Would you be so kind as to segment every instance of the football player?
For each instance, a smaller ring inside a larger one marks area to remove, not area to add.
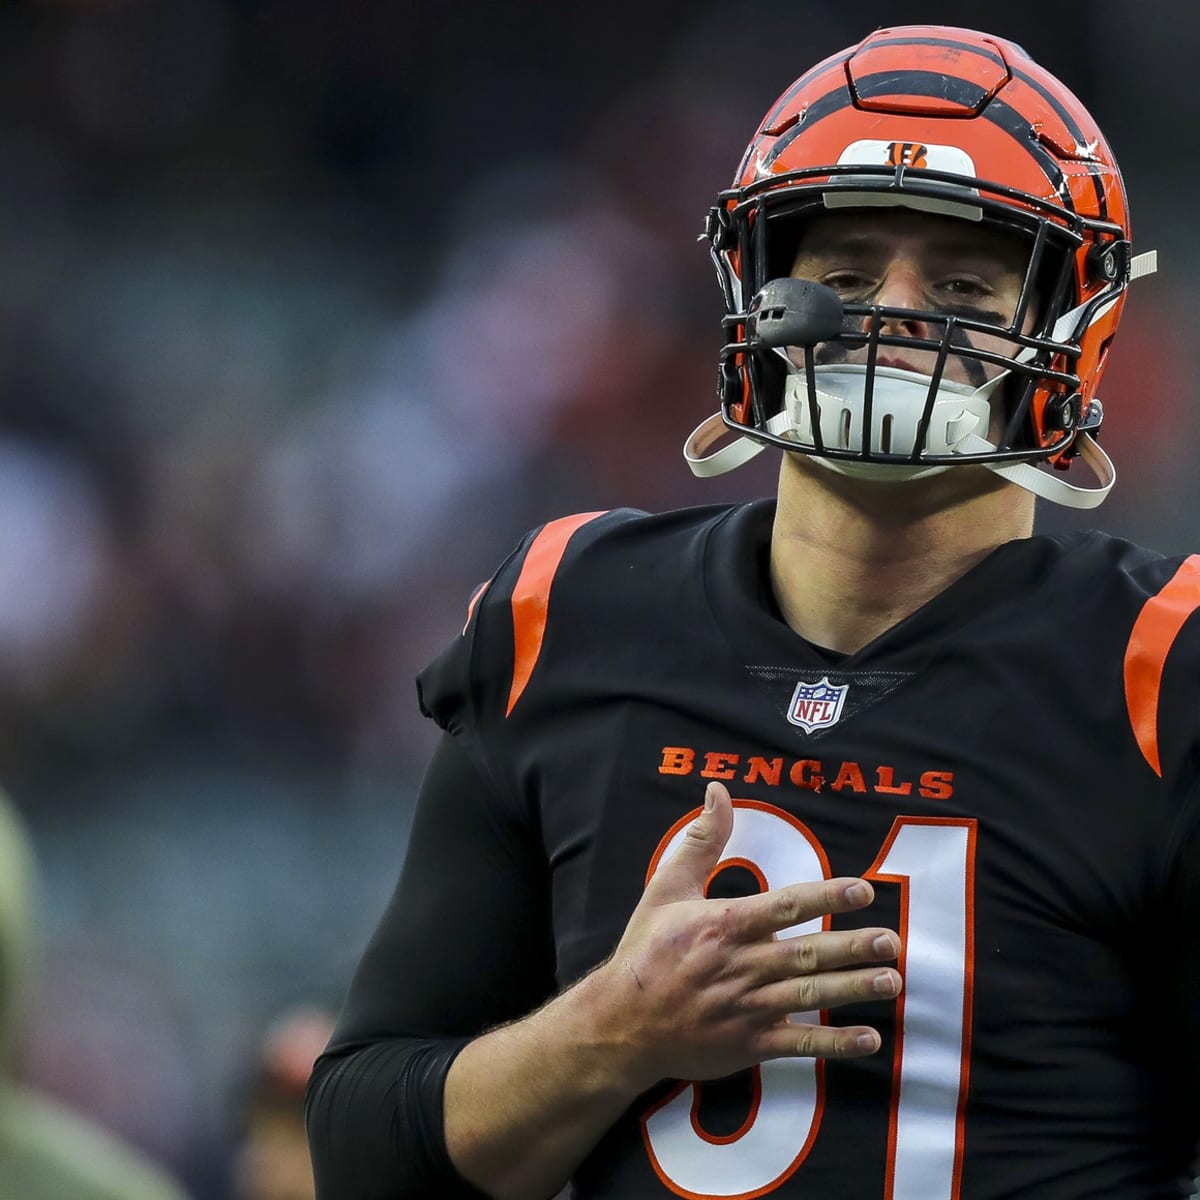
[[[1200,742],[1194,686],[1200,659],[1200,556],[1176,561],[1096,533],[1033,536],[1034,497],[1083,508],[1100,503],[1114,478],[1096,439],[1104,414],[1098,390],[1130,282],[1153,265],[1133,253],[1123,180],[1103,135],[1078,99],[1013,43],[964,29],[918,26],[882,30],[804,73],[767,113],[706,227],[726,306],[717,413],[688,437],[684,454],[700,474],[729,470],[767,446],[783,450],[777,495],[769,500],[653,516],[629,511],[564,516],[531,533],[474,598],[463,632],[419,678],[421,706],[446,732],[424,781],[404,871],[310,1088],[309,1129],[320,1196],[335,1200],[462,1196],[544,1200],[569,1182],[578,1200],[737,1197],[917,1200],[1154,1200],[1186,1194],[1200,1127]]]

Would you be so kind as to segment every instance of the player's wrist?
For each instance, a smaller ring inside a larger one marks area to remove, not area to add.
[[[627,1102],[659,1081],[661,1075],[657,1073],[646,1050],[636,1039],[637,1023],[613,977],[614,965],[609,962],[596,969],[560,996],[543,1013],[554,1020],[558,1033],[570,1046],[572,1066],[577,1073],[579,1084],[588,1091]]]

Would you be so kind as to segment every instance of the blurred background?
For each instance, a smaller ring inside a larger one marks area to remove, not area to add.
[[[0,778],[31,833],[40,879],[34,960],[13,1068],[22,1080],[89,1116],[161,1165],[197,1200],[250,1196],[243,1146],[246,1115],[273,1054],[303,1078],[315,1017],[280,1051],[279,1024],[300,1009],[334,1010],[401,863],[414,791],[433,732],[416,710],[413,675],[460,626],[466,599],[530,526],[569,512],[628,504],[653,509],[771,491],[774,462],[715,481],[694,482],[678,455],[683,436],[712,409],[721,308],[700,228],[766,107],[801,70],[880,25],[928,20],[980,27],[1019,41],[1084,97],[1115,145],[1131,194],[1138,249],[1160,249],[1160,275],[1135,287],[1106,381],[1106,440],[1122,479],[1097,523],[1167,552],[1200,544],[1194,318],[1181,299],[1200,290],[1187,198],[1200,173],[1191,151],[1200,9],[1159,0],[1054,7],[1046,4],[610,0],[606,5],[352,0],[5,0],[0,24]]]

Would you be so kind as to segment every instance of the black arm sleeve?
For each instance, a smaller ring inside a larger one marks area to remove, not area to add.
[[[308,1091],[307,1124],[319,1200],[472,1200],[482,1195],[457,1175],[445,1148],[442,1107],[445,1079],[453,1059],[466,1043],[487,1029],[530,1012],[552,994],[554,958],[550,931],[547,869],[536,842],[497,802],[494,787],[459,739],[445,736],[434,755],[422,784],[404,866],[396,891],[359,965],[330,1045],[315,1067]]]

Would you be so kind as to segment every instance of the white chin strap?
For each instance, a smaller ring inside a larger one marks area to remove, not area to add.
[[[1088,432],[1077,436],[1075,444],[1083,461],[1092,471],[1100,486],[1091,488],[1074,485],[1027,462],[979,463],[1009,481],[1051,502],[1078,509],[1090,509],[1099,506],[1107,496],[1115,481],[1115,467],[1105,452]],[[684,444],[684,456],[694,475],[701,477],[712,477],[726,473],[744,464],[767,447],[743,435],[711,453],[705,452],[730,432],[720,412],[704,420],[690,435]],[[813,455],[812,460],[846,475],[898,483],[925,477],[950,469],[953,465],[917,466],[840,461]],[[994,450],[995,446],[977,433],[970,433],[956,446],[959,453],[976,453]],[[768,422],[768,431],[786,437],[787,413],[782,412]]]
[[[821,448],[854,452],[866,444],[895,455],[909,455],[918,444],[919,428],[932,381],[928,375],[884,366],[875,371],[869,439],[864,439],[866,366],[841,364],[814,368]],[[789,375],[785,381],[783,410],[767,421],[767,431],[810,452],[813,460],[826,468],[849,477],[892,483],[913,481],[952,469],[952,464],[910,465],[836,459],[822,455],[813,432],[812,411],[804,373],[789,361]],[[986,437],[991,420],[990,396],[1008,373],[1003,372],[979,388],[943,381],[937,389],[922,447],[927,453],[939,455],[988,453],[997,449]],[[1116,479],[1113,463],[1086,432],[1076,439],[1080,454],[1098,480],[1099,488],[1080,487],[1024,461],[979,463],[1016,485],[1052,502],[1084,510],[1102,504]],[[764,444],[743,436],[708,455],[704,452],[728,431],[720,412],[705,420],[685,442],[684,456],[694,474],[704,477],[720,475],[741,465],[765,448]]]

